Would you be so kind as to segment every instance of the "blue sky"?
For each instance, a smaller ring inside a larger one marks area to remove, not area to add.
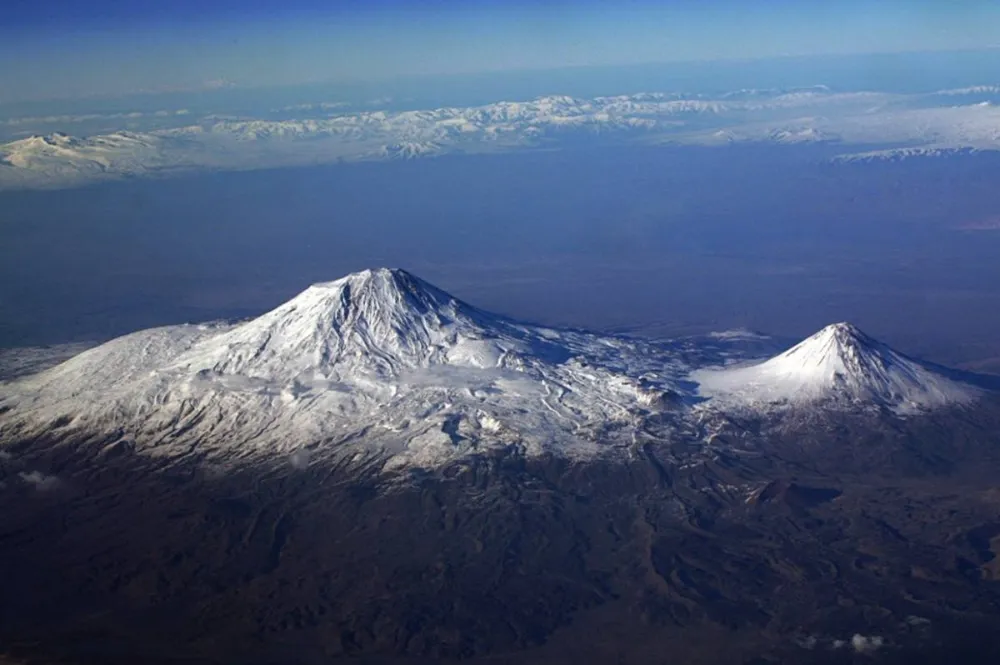
[[[413,75],[467,73],[562,67],[834,53],[857,53],[987,48],[1000,44],[1000,3],[973,0],[925,1],[790,0],[562,1],[410,0],[370,0],[351,2],[232,0],[107,0],[30,2],[7,0],[0,16],[0,103],[34,99],[196,89],[221,85],[258,86],[333,81],[361,81]]]

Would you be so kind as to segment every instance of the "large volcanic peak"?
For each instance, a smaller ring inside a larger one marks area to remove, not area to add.
[[[429,466],[490,447],[591,456],[630,438],[636,415],[678,389],[673,380],[682,371],[645,343],[581,332],[538,328],[484,312],[401,270],[379,269],[359,272],[331,282],[316,284],[264,315],[243,323],[175,326],[138,332],[103,344],[45,372],[0,387],[0,405],[10,410],[5,419],[16,432],[46,432],[58,421],[90,435],[131,432],[137,451],[169,441],[168,449],[183,455],[193,445],[226,463],[250,453],[270,458],[294,447],[334,441],[316,454],[384,460],[388,464]]]
[[[316,284],[277,308],[222,335],[194,354],[185,355],[182,360],[216,372],[269,378],[289,377],[306,370],[394,374],[404,368],[446,362],[451,352],[474,345],[486,356],[468,359],[474,364],[495,364],[499,356],[515,345],[516,329],[506,321],[479,310],[403,270],[382,268],[357,272],[335,281]],[[509,336],[509,345],[498,341]]]

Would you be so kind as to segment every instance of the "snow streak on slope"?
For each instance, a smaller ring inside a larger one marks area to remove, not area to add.
[[[899,413],[910,413],[974,399],[979,394],[975,388],[955,381],[867,336],[851,324],[839,323],[827,327],[782,354],[757,365],[721,370],[704,370],[694,373],[702,394],[714,398],[713,405],[801,404],[821,401],[840,402],[847,405],[860,403],[887,407]]]

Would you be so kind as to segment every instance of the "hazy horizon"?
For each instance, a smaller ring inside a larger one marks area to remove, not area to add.
[[[575,2],[409,2],[386,0],[364,3],[293,0],[276,7],[267,2],[187,1],[168,5],[97,0],[86,5],[69,0],[46,3],[44,7],[20,1],[7,8],[0,34],[0,71],[0,104],[35,99],[212,89],[229,86],[298,85],[331,81],[356,82],[412,76],[430,76],[654,63],[826,55],[982,49],[998,47],[992,27],[1000,17],[1000,8],[989,2],[940,3],[891,1],[877,4],[847,0],[818,4],[773,0],[698,2],[689,1]]]

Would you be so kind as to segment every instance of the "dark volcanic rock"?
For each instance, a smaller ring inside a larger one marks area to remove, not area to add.
[[[998,573],[1000,491],[989,421],[935,420],[881,429],[846,422],[810,427],[808,439],[791,431],[700,447],[650,442],[635,450],[632,461],[576,463],[557,457],[528,460],[504,451],[441,469],[388,478],[356,467],[281,465],[217,469],[198,462],[140,456],[120,440],[32,440],[7,448],[17,455],[2,462],[0,568],[8,573],[0,603],[0,641],[12,656],[68,663],[326,663],[339,660],[370,663],[476,662],[493,663],[633,662],[736,663],[851,662],[856,656],[894,662],[939,662],[961,638],[966,662],[994,662],[1000,605]]]

